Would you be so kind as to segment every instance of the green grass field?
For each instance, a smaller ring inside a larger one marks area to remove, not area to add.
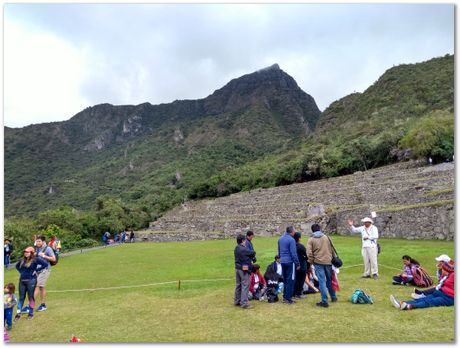
[[[339,276],[341,289],[338,293],[338,301],[326,309],[314,306],[320,299],[320,294],[309,295],[291,307],[281,303],[253,302],[254,309],[244,310],[233,305],[234,277],[233,240],[127,244],[62,258],[57,266],[53,267],[48,286],[47,311],[36,313],[34,321],[27,321],[25,316],[13,325],[10,335],[11,342],[65,342],[74,334],[86,342],[454,342],[454,307],[445,307],[400,311],[392,306],[388,298],[391,293],[401,299],[409,299],[412,287],[392,286],[390,278],[402,268],[401,256],[407,254],[417,259],[431,274],[435,273],[435,257],[444,253],[454,257],[454,243],[442,241],[381,240],[382,252],[379,257],[380,280],[360,279],[363,270],[360,238],[333,236],[333,240],[344,263]],[[277,238],[257,238],[253,240],[259,263],[264,272],[277,250]],[[349,297],[358,286],[374,296],[375,305],[353,305]],[[18,283],[18,271],[12,269],[5,272],[4,281]],[[106,288],[132,286],[126,288],[83,291],[64,291],[70,290]],[[164,284],[141,286],[161,282],[174,282]],[[182,284],[178,290],[178,279]]]

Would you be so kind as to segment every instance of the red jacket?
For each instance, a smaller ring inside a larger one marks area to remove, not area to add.
[[[249,291],[252,293],[256,292],[255,291],[254,287],[256,283],[255,282],[255,273],[251,273],[250,278],[250,284]],[[258,271],[257,274],[259,278],[259,288],[262,288],[267,286],[265,278],[261,275],[260,271]]]
[[[448,277],[444,282],[440,289],[442,292],[450,297],[454,298],[454,279],[455,277],[454,272],[451,272]]]

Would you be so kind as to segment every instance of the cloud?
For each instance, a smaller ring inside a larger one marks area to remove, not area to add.
[[[5,24],[4,59],[4,102],[5,118],[8,126],[22,126],[26,124],[48,121],[59,121],[67,118],[73,113],[87,106],[88,101],[79,94],[79,86],[86,77],[85,66],[87,66],[87,58],[84,52],[77,50],[62,39],[50,33],[38,31],[29,31],[17,23],[7,20]]]
[[[436,5],[422,4],[134,4],[6,4],[5,9],[5,61],[12,70],[5,84],[6,125],[13,125],[12,120],[27,115],[35,117],[21,122],[48,122],[47,114],[61,115],[60,120],[68,119],[86,106],[107,102],[112,104],[167,103],[179,99],[196,99],[205,97],[232,79],[276,63],[296,80],[302,89],[314,97],[321,110],[335,100],[355,91],[362,91],[393,65],[418,62],[454,52],[454,6],[445,4]],[[46,75],[39,66],[47,62],[51,62]],[[28,107],[36,103],[42,106],[38,109]],[[52,104],[58,95],[62,102]],[[12,72],[22,80],[19,84]],[[38,39],[44,43],[34,46]],[[33,91],[40,87],[38,95]]]

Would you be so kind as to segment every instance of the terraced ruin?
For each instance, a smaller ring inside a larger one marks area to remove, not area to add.
[[[257,235],[273,236],[281,234],[289,223],[294,225],[299,232],[309,235],[311,224],[320,223],[324,231],[344,235],[349,234],[346,218],[351,218],[359,225],[362,217],[376,213],[375,223],[379,230],[381,237],[392,238],[453,240],[455,232],[454,215],[454,163],[447,163],[431,166],[412,161],[400,163],[345,176],[267,189],[262,189],[234,194],[223,198],[187,202],[172,210],[150,225],[148,230],[140,231],[139,238],[143,240],[161,241],[233,238],[236,234],[251,229]]]

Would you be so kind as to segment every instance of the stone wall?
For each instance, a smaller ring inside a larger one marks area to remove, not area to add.
[[[455,235],[454,216],[454,164],[450,163],[427,167],[417,162],[405,162],[340,177],[273,188],[243,192],[222,198],[188,202],[171,210],[158,220],[150,224],[150,228],[142,235],[145,240],[163,241],[231,238],[250,229],[257,235],[266,236],[280,235],[288,225],[293,224],[301,233],[309,235],[312,223],[319,223],[326,233],[350,234],[346,220],[351,217],[358,226],[362,217],[369,216],[373,212],[378,213],[375,222],[383,238],[440,239],[453,240]]]

